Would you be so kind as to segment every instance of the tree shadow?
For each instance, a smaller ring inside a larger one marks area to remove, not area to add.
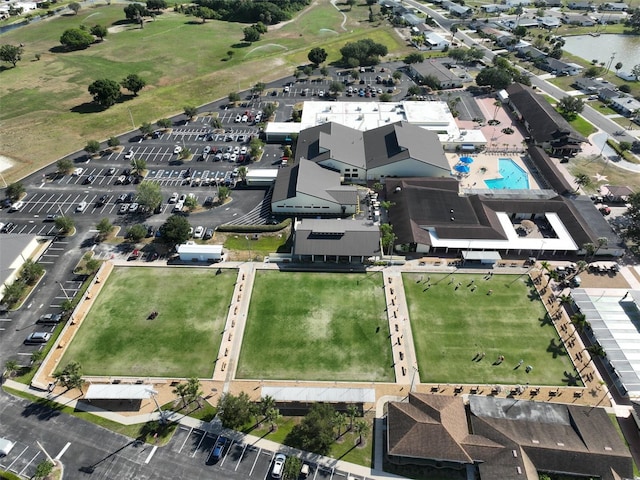
[[[103,107],[94,102],[86,102],[79,105],[73,107],[69,110],[74,113],[84,114],[97,113],[107,109]]]
[[[345,452],[339,457],[338,456],[338,460],[340,460],[346,456],[353,450],[357,448],[358,444],[355,444]]]
[[[567,354],[566,350],[565,350],[563,345],[559,342],[560,343],[556,344],[556,339],[551,339],[549,345],[546,350],[547,352],[551,353],[553,358],[557,358],[559,356],[566,356]]]
[[[10,67],[5,65],[0,65],[0,73],[4,71],[10,70],[10,69],[14,67]]]
[[[561,382],[567,383],[567,386],[577,386],[579,382],[579,376],[576,374],[572,374],[566,371],[564,371],[564,377]]]
[[[250,42],[240,42],[231,45],[231,48],[246,48],[252,45]]]
[[[60,415],[63,406],[46,400],[40,400],[27,405],[21,413],[22,417],[30,417],[35,416],[39,420],[47,421]]]
[[[551,318],[547,313],[545,316],[538,319],[539,322],[541,327],[549,326],[553,325],[553,322]]]

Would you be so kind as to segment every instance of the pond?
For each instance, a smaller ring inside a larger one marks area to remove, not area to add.
[[[572,54],[580,57],[590,62],[595,59],[599,62],[604,62],[608,68],[610,61],[612,71],[614,65],[620,61],[623,65],[622,70],[628,72],[636,65],[640,64],[640,36],[635,36],[615,34],[608,34],[595,37],[589,35],[569,36],[564,36],[565,42],[564,50]],[[615,57],[611,63],[612,54]]]

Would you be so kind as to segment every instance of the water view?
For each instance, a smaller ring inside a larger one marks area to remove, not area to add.
[[[595,37],[589,35],[569,36],[564,37],[566,42],[564,48],[568,52],[589,61],[595,59],[599,62],[605,62],[605,66],[608,66],[611,60],[611,56],[615,54],[611,67],[620,61],[623,64],[622,71],[630,72],[633,66],[640,64],[640,36],[636,36],[615,34],[608,34]]]

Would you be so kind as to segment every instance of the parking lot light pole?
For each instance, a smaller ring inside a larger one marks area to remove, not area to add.
[[[157,391],[150,389],[145,389],[145,391],[151,395],[151,397],[156,405],[157,408],[159,413],[159,420],[160,424],[162,424],[166,423],[165,413],[164,412],[158,402],[156,396],[158,393]]]

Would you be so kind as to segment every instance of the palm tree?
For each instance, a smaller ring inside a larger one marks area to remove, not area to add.
[[[570,318],[571,323],[575,326],[576,330],[580,333],[582,333],[589,324],[590,323],[586,320],[586,316],[582,313],[580,312],[576,312],[578,313],[573,314]]]
[[[171,392],[180,397],[184,407],[188,404],[187,403],[186,399],[188,395],[188,385],[184,383],[179,383]]]
[[[200,408],[201,404],[200,403],[200,397],[204,394],[200,387],[201,385],[199,379],[195,377],[187,379],[187,392],[188,400],[191,402],[195,400]]]
[[[572,302],[572,298],[571,295],[561,294],[558,298],[560,305],[567,305],[571,303]]]
[[[244,182],[246,178],[248,171],[246,167],[245,166],[241,166],[238,170],[238,177]]]
[[[493,122],[495,123],[497,115],[498,112],[502,105],[502,102],[498,100],[497,100],[493,102],[494,108],[495,106],[493,117]]]
[[[280,413],[279,409],[275,407],[271,407],[273,408],[269,408],[265,413],[264,416],[265,421],[271,422],[270,423],[270,430],[271,432],[275,431],[276,427],[276,426],[275,422],[282,416]]]
[[[31,355],[31,361],[33,364],[37,364],[41,363],[44,358],[44,354],[45,354],[44,350],[35,350]]]
[[[344,413],[335,411],[334,421],[334,425],[337,429],[337,438],[340,438],[342,430],[342,428],[346,426],[347,422],[347,417]]]
[[[5,373],[4,373],[6,377],[11,377],[18,371],[20,367],[18,363],[14,360],[8,360],[5,364]]]
[[[346,414],[350,421],[349,430],[353,430],[354,420],[356,416],[357,416],[359,412],[357,407],[353,404],[349,404],[347,407],[347,411]]]
[[[363,436],[367,435],[370,429],[370,425],[367,421],[363,419],[359,419],[359,420],[355,422],[355,433],[359,435],[358,442],[357,442],[359,446],[362,442]]]
[[[606,356],[606,352],[603,347],[599,344],[595,344],[591,345],[585,349],[593,356],[597,356],[601,358],[607,357]]]
[[[267,395],[262,397],[258,406],[258,410],[260,414],[264,417],[264,420],[268,420],[268,414],[272,409],[277,409],[275,399],[271,396]]]

